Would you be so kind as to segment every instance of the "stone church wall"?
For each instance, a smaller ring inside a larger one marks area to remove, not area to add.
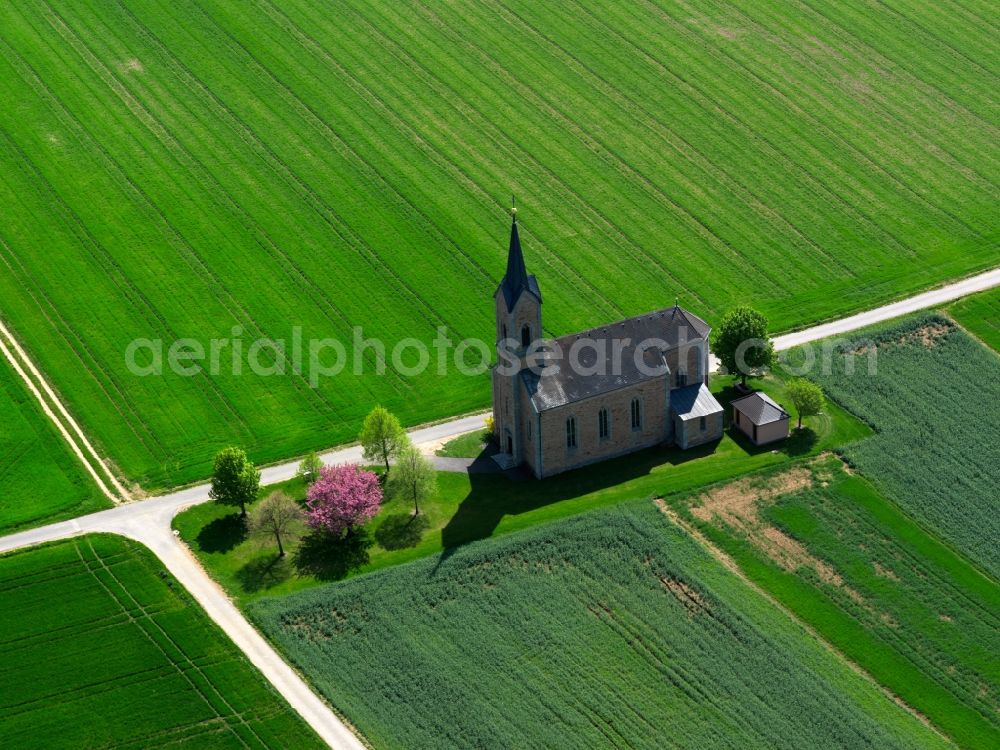
[[[664,376],[655,379],[543,412],[541,418],[543,439],[542,448],[542,475],[547,476],[590,463],[663,443],[670,438],[671,428],[668,412],[667,382]],[[641,429],[633,430],[631,426],[631,400],[637,397],[641,400],[643,416]],[[598,415],[601,408],[609,409],[610,435],[605,440],[599,437]],[[566,421],[573,416],[576,420],[577,448],[568,448]]]

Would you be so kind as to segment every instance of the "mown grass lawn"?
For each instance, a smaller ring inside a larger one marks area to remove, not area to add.
[[[111,503],[99,491],[79,461],[70,451],[35,399],[5,359],[0,356],[0,534],[110,507]]]
[[[323,748],[322,743],[143,546],[116,536],[90,535],[0,556],[0,747],[45,750],[91,748],[181,748],[223,750],[242,748]]]
[[[432,500],[422,505],[422,517],[412,520],[411,506],[399,500],[389,500],[364,532],[348,544],[295,547],[284,560],[278,560],[271,543],[246,540],[242,524],[230,508],[209,503],[193,507],[175,518],[174,526],[209,571],[233,596],[244,602],[266,595],[279,595],[357,573],[368,572],[451,549],[479,539],[515,531],[632,498],[683,492],[759,469],[779,465],[862,438],[870,430],[832,404],[822,415],[806,420],[807,430],[777,447],[756,448],[741,438],[727,434],[720,443],[691,450],[653,449],[547,479],[515,482],[503,475],[438,472],[438,491]],[[785,403],[782,380],[773,377],[752,382]],[[724,405],[734,396],[730,377],[714,379],[713,387]],[[297,479],[282,486],[295,497],[304,498],[305,485]]]
[[[995,655],[1000,649],[1000,586],[900,511],[863,477],[848,472],[839,458],[831,457],[805,468],[793,487],[788,486],[791,475],[782,469],[690,498],[675,498],[671,505],[737,562],[743,571],[851,660],[937,726],[960,746],[972,750],[1000,745],[1000,672]]]
[[[484,407],[489,398],[488,377],[372,375],[376,355],[315,387],[289,363],[284,376],[253,376],[245,359],[255,338],[283,339],[290,359],[295,325],[305,339],[333,337],[350,344],[355,327],[392,345],[409,336],[429,343],[443,326],[452,340],[493,337],[491,296],[504,266],[511,191],[522,206],[524,250],[545,295],[545,334],[562,334],[665,306],[676,299],[711,322],[736,303],[752,301],[780,331],[865,308],[996,263],[1000,129],[989,91],[996,89],[993,33],[981,4],[755,3],[617,3],[459,2],[445,5],[255,0],[250,6],[228,0],[82,0],[72,3],[28,0],[0,4],[0,102],[0,200],[0,310],[105,453],[148,490],[204,478],[219,447],[239,442],[261,463],[352,440],[367,410],[381,401],[410,425]],[[126,346],[140,338],[171,343],[190,336],[208,350],[212,339],[227,339],[218,373],[140,377],[126,367]],[[237,338],[243,343],[243,373],[227,364]]]
[[[410,564],[287,596],[252,602],[248,612],[328,699],[379,748],[555,747],[716,748],[944,748],[948,743],[901,708],[760,595],[745,585],[645,499],[559,521],[518,534],[490,539]]]
[[[474,458],[480,455],[483,451],[487,434],[486,430],[482,429],[460,436],[449,441],[436,451],[436,455],[446,457]]]

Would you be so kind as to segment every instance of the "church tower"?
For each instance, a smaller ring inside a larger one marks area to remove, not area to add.
[[[498,363],[493,372],[494,431],[502,452],[510,455],[512,466],[523,462],[525,442],[530,439],[529,427],[525,422],[524,388],[518,387],[525,354],[542,333],[541,310],[542,299],[536,278],[527,273],[518,232],[516,208],[512,208],[512,222],[506,272],[495,293],[496,341]]]

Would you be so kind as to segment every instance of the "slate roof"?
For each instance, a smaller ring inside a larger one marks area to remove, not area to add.
[[[670,410],[684,421],[696,418],[711,416],[722,412],[723,408],[715,398],[704,383],[699,382],[670,392]]]
[[[749,418],[753,424],[761,425],[786,419],[790,416],[783,408],[763,392],[755,392],[749,395],[731,402],[733,407]]]
[[[669,372],[664,352],[687,343],[705,339],[711,328],[698,317],[676,305],[667,308],[555,339],[562,353],[562,360],[550,360],[549,365],[559,365],[557,372],[547,372],[542,375],[527,369],[519,373],[536,410],[540,412],[606,393],[641,382],[667,376]],[[578,339],[603,343],[602,362],[593,346],[582,346],[576,359],[585,373],[576,373],[569,365],[570,349]],[[642,354],[644,366],[640,369],[635,362],[635,353],[641,343],[656,342],[653,346],[644,346]],[[615,357],[617,346],[622,356]],[[596,374],[583,374],[595,369]]]
[[[509,246],[507,267],[505,275],[499,286],[499,290],[503,293],[508,311],[512,309],[523,291],[529,291],[541,302],[541,293],[535,276],[527,273],[521,248],[515,214],[513,219]]]

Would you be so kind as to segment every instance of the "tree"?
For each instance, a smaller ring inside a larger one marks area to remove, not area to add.
[[[364,524],[378,512],[382,499],[382,491],[377,475],[354,464],[335,465],[321,468],[319,478],[307,489],[307,508],[306,521],[310,527],[338,536],[345,531],[350,535],[356,526]]]
[[[239,506],[242,517],[246,518],[246,504],[254,500],[259,492],[260,472],[248,459],[244,451],[236,446],[222,449],[216,456],[209,495],[215,501],[225,505]]]
[[[322,461],[316,452],[312,451],[304,457],[298,467],[297,476],[303,480],[308,484],[312,484],[318,477],[323,465]]]
[[[390,459],[396,457],[409,441],[397,418],[382,406],[376,406],[365,419],[359,440],[363,448],[363,456],[365,460],[370,461],[378,460],[384,462],[387,476],[390,470]]]
[[[274,491],[249,512],[248,526],[251,536],[273,536],[277,542],[279,557],[284,557],[285,553],[282,541],[296,533],[304,520],[304,512],[297,502],[281,491]]]
[[[746,376],[754,371],[771,365],[774,358],[773,345],[768,338],[767,329],[768,323],[766,317],[749,307],[740,306],[727,313],[713,333],[711,344],[711,350],[729,373],[741,373],[741,384],[746,385]]]
[[[414,504],[414,516],[419,515],[419,503],[427,499],[434,492],[436,485],[436,475],[430,462],[419,451],[416,447],[409,445],[401,451],[387,485],[389,495],[393,497],[401,496]]]
[[[816,415],[820,413],[825,401],[822,389],[814,383],[803,378],[798,378],[791,381],[786,388],[798,414],[798,424],[797,429],[801,429],[803,417]]]

